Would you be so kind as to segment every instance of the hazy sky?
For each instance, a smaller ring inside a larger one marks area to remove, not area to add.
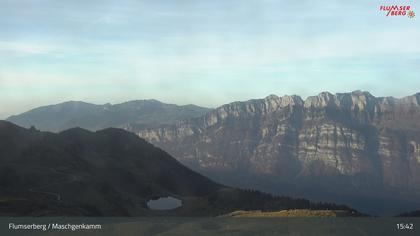
[[[270,94],[297,94],[304,97],[324,91],[342,92],[360,89],[369,91],[376,96],[392,95],[398,97],[420,92],[420,4],[410,1],[377,1],[355,0],[351,1],[201,0],[138,0],[134,1],[78,0],[0,0],[0,118],[42,105],[59,103],[68,100],[80,100],[96,103],[115,103],[128,100],[153,98],[166,102],[181,104],[193,103],[199,105],[214,107],[231,101],[265,97]],[[405,17],[386,17],[379,9],[380,4],[399,4],[411,5],[417,16],[412,19]]]

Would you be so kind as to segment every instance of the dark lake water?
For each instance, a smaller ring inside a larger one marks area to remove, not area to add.
[[[177,208],[182,206],[182,201],[176,198],[172,197],[168,196],[170,197],[162,197],[156,200],[149,200],[147,203],[147,207],[148,205],[149,209],[158,210],[168,210]]]

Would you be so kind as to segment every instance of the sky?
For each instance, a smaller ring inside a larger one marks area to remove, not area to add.
[[[265,97],[271,94],[279,95],[294,94],[305,97],[327,91],[334,93],[365,90],[376,96],[390,96],[401,97],[420,92],[420,3],[413,1],[374,1],[356,0],[352,1],[240,0],[89,0],[0,0],[0,119],[42,105],[55,104],[70,100],[84,101],[98,104],[115,103],[138,99],[155,99],[165,102],[179,104],[194,104],[210,107],[215,107],[230,102]],[[378,10],[381,5],[401,5],[409,5],[417,14],[415,18],[401,17],[386,17],[386,12]]]

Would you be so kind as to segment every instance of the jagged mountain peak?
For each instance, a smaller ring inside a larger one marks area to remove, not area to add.
[[[304,102],[304,106],[305,108],[312,107],[325,107],[329,105],[331,103],[336,103],[336,96],[332,94],[329,92],[322,92],[316,96],[309,96]]]
[[[398,99],[398,102],[402,104],[417,106],[419,106],[420,104],[420,95],[418,92],[417,94],[409,96],[404,97],[400,99]]]
[[[283,108],[289,106],[299,105],[303,103],[303,101],[301,97],[296,95],[284,95],[280,97],[275,95],[271,95],[263,99],[263,101],[267,107],[271,110],[276,110],[274,109]]]
[[[261,99],[254,99],[246,101],[238,101],[223,105],[217,108],[206,116],[207,123],[213,124],[217,121],[223,120],[228,116],[237,117],[247,114],[252,116],[257,115],[263,115],[281,111],[287,108],[292,110],[296,108],[309,109],[314,108],[318,109],[331,108],[334,110],[349,111],[355,111],[351,115],[357,116],[358,111],[367,111],[367,114],[361,114],[357,119],[369,121],[375,117],[381,112],[386,112],[395,108],[395,104],[406,105],[408,104],[418,106],[418,102],[419,94],[414,95],[398,99],[393,97],[375,97],[369,91],[356,90],[348,93],[338,93],[334,94],[327,91],[322,92],[317,95],[307,97],[304,101],[299,95],[286,95],[280,96],[273,94]]]
[[[377,98],[368,92],[369,91],[356,90],[348,93],[338,93],[334,94],[327,91],[323,91],[317,95],[307,97],[305,100],[302,100],[300,96],[294,95],[286,95],[279,97],[275,95],[271,95],[265,98],[264,100],[272,102],[273,101],[279,101],[283,105],[282,107],[289,105],[302,105],[306,108],[313,107],[317,107],[322,108],[328,106],[339,106],[343,105],[348,106],[354,106],[356,103],[362,107],[366,107],[366,103],[375,101]]]
[[[276,95],[270,95],[262,99],[254,99],[246,101],[238,101],[223,105],[217,108],[205,116],[210,117],[213,120],[209,123],[214,123],[217,119],[222,120],[229,116],[237,117],[242,114],[255,115],[262,115],[283,109],[289,106],[292,110],[295,105],[301,106],[304,103],[300,96],[294,95],[285,95],[280,97]]]
[[[339,93],[333,94],[326,91],[322,92],[315,96],[310,96],[305,100],[304,104],[305,108],[314,107],[322,108],[329,106],[339,106],[352,107],[353,109],[356,104],[360,108],[366,107],[366,104],[370,102],[375,100],[376,98],[367,91],[356,90],[348,93]]]

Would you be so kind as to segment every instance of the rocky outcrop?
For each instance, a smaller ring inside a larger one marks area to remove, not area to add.
[[[152,129],[132,130],[142,137],[167,151],[183,163],[211,177],[220,180],[221,174],[229,176],[230,184],[242,186],[240,181],[257,181],[256,187],[265,186],[264,190],[278,191],[281,182],[298,183],[303,187],[307,183],[313,187],[320,183],[328,192],[335,193],[344,189],[357,193],[366,194],[393,191],[405,197],[420,196],[420,94],[399,99],[391,97],[375,97],[368,92],[354,91],[355,92],[333,94],[326,92],[303,100],[298,96],[286,96],[280,97],[273,95],[260,99],[243,102],[236,102],[222,106],[200,117],[182,121],[174,125]]]

